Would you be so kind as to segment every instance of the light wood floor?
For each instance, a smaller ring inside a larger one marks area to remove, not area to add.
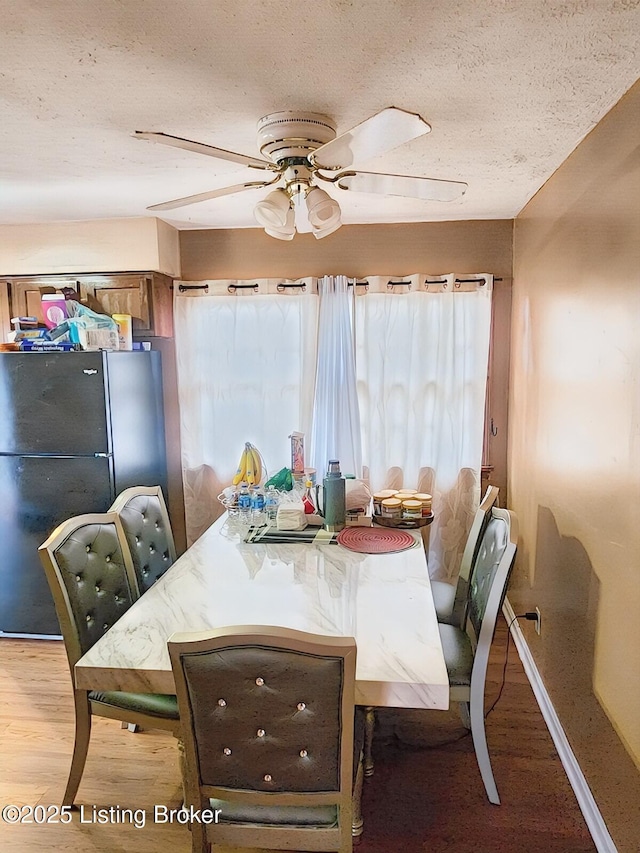
[[[593,853],[594,848],[515,652],[511,645],[507,683],[501,702],[488,720],[488,738],[503,806],[493,807],[486,801],[469,738],[448,744],[462,732],[456,715],[443,712],[380,714],[376,751],[376,773],[365,787],[364,805],[365,831],[357,853],[387,853],[400,848],[403,852],[502,853]],[[91,805],[145,810],[145,827],[137,828],[132,823],[112,824],[81,823],[77,812],[69,825],[0,825],[0,852],[5,853],[48,851],[118,853],[189,853],[191,836],[185,826],[153,823],[154,804],[178,809],[181,793],[175,741],[170,734],[148,731],[131,734],[114,721],[95,719],[88,758],[78,797],[88,819]],[[62,642],[0,639],[0,805],[58,805],[65,786],[73,741],[73,714],[69,676]],[[493,647],[488,699],[496,695],[504,658],[506,627],[500,624]]]

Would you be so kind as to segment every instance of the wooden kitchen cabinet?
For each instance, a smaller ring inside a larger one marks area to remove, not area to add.
[[[50,275],[8,278],[4,280],[8,286],[11,316],[36,316],[42,323],[41,294],[67,288],[73,289],[81,301],[96,312],[104,314],[125,313],[131,315],[133,332],[136,337],[146,336],[173,337],[172,302],[172,279],[165,275],[153,272],[145,273],[120,273],[69,275]]]
[[[81,300],[97,312],[110,315],[116,313],[132,315],[133,332],[152,334],[152,310],[151,306],[152,276],[131,274],[115,276],[108,275],[79,279]]]
[[[44,318],[41,307],[41,296],[45,293],[52,293],[63,288],[70,288],[79,293],[76,276],[38,276],[4,279],[8,292],[11,317],[26,316],[36,317],[42,326],[44,323]]]

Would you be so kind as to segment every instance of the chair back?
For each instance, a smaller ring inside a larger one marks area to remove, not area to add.
[[[53,597],[71,668],[136,600],[139,594],[123,528],[117,513],[89,514],[73,517],[56,528],[38,550]]]
[[[140,592],[144,593],[176,561],[176,551],[169,516],[160,486],[136,486],[124,490],[116,499],[109,510],[119,514],[123,525],[131,554]]]
[[[483,661],[479,657],[483,658],[485,669],[498,615],[503,603],[517,548],[518,530],[517,518],[511,511],[494,507],[491,512],[481,540],[470,581],[468,611],[466,621],[466,629],[475,650],[473,680],[477,666],[482,666]],[[484,682],[484,671],[481,676]]]
[[[489,485],[475,513],[461,560],[459,577],[468,582],[480,545],[486,527],[490,517],[491,510],[497,503],[499,492],[499,487]]]
[[[466,618],[469,593],[469,581],[481,543],[483,535],[489,520],[492,508],[496,505],[499,493],[498,487],[489,485],[475,513],[461,560],[452,614],[448,622],[457,626],[463,626]]]
[[[355,664],[356,660],[356,639],[322,636],[289,629],[264,626],[242,626],[199,634],[174,634],[168,644],[175,681],[186,757],[185,788],[188,804],[199,808],[211,798],[252,807],[306,807],[309,824],[308,809],[316,807],[326,817],[328,805],[334,807],[335,820],[317,822],[323,826],[297,826],[296,832],[325,832],[327,846],[307,847],[302,839],[294,849],[346,849],[351,842]],[[255,846],[271,846],[268,827],[263,822]],[[213,839],[223,830],[221,825],[207,829]],[[228,834],[222,841],[232,843],[233,836]],[[231,806],[222,813],[233,813]]]

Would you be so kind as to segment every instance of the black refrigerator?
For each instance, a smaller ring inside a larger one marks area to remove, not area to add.
[[[0,352],[0,634],[59,635],[60,631],[51,594],[36,549],[59,523],[78,514],[107,511],[117,494],[131,485],[161,485],[166,495],[166,458],[160,353],[151,351],[105,352]]]

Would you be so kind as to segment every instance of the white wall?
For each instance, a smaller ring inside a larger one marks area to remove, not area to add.
[[[0,226],[0,275],[9,276],[66,273],[136,271],[156,271],[175,277],[180,277],[178,232],[169,225],[152,217],[144,218]]]

